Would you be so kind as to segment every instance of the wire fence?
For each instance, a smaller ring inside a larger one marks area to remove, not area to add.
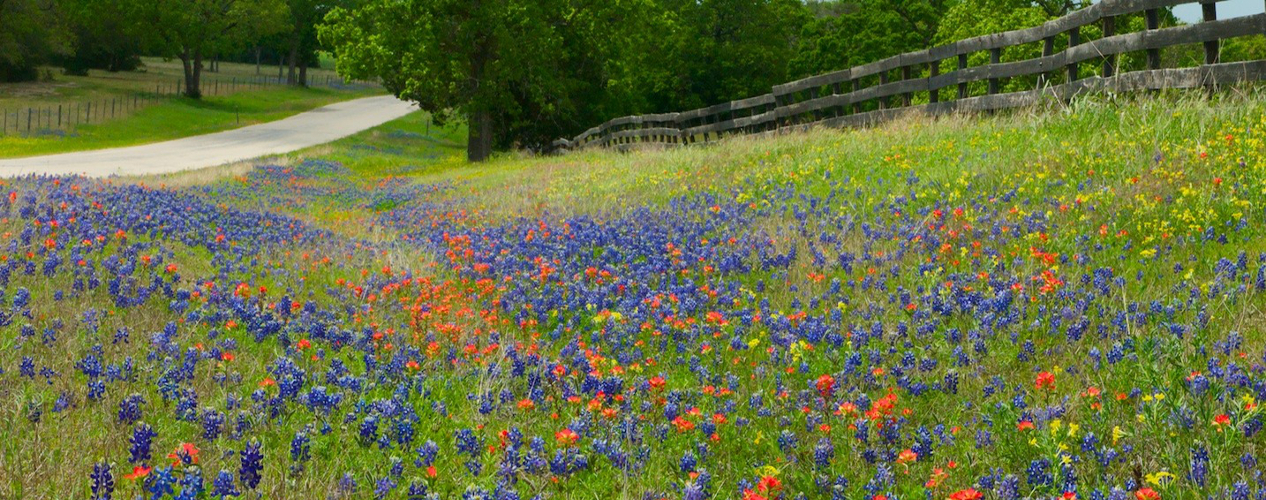
[[[168,81],[155,81],[151,90],[147,88],[130,94],[61,103],[44,103],[0,110],[0,136],[14,136],[35,137],[55,135],[62,136],[74,133],[79,125],[98,124],[129,116],[146,107],[167,101],[182,94],[185,80],[179,78]],[[223,96],[243,92],[282,88],[287,85],[285,77],[257,76],[239,76],[239,77],[203,79],[200,86],[203,96]],[[331,74],[308,79],[308,86],[345,90],[357,90],[379,86],[374,81],[344,80]]]

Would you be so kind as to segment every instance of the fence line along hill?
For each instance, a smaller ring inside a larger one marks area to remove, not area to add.
[[[912,111],[935,115],[959,111],[987,111],[1033,105],[1047,99],[1066,100],[1082,93],[1105,90],[1120,92],[1208,87],[1266,79],[1266,60],[1220,62],[1220,41],[1266,33],[1266,13],[1218,20],[1216,0],[1106,0],[1035,27],[972,38],[774,86],[770,93],[683,112],[627,116],[610,120],[571,139],[559,139],[552,144],[557,151],[642,144],[686,144],[713,141],[727,135],[803,129],[815,126],[848,127],[879,123]],[[1195,24],[1161,27],[1161,9],[1192,3],[1201,5],[1203,20]],[[1202,45],[1202,56],[1196,66],[1162,68],[1162,50],[1193,44]],[[1145,29],[1126,33],[1117,31],[1121,17],[1143,15]],[[1082,30],[1097,26],[1103,36],[1091,40]],[[1122,67],[1121,58],[1136,55],[1137,67]]]

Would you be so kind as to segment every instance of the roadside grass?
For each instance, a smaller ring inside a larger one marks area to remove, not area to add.
[[[277,87],[272,89],[193,99],[182,97],[170,98],[161,103],[139,109],[132,116],[99,124],[81,125],[69,134],[53,134],[30,136],[0,136],[0,158],[11,158],[135,145],[215,132],[276,120],[336,102],[379,94],[378,90],[360,90],[348,91],[323,88],[299,88]]]

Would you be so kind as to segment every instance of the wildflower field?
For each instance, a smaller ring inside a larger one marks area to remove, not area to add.
[[[595,152],[464,165],[456,148],[415,114],[354,138],[220,178],[204,173],[149,179],[22,178],[0,189],[0,498],[40,498],[745,499],[1245,499],[1266,497],[1262,471],[1266,378],[1266,98],[1254,90],[1205,99],[1089,99],[1065,108],[982,118],[911,119],[874,129],[732,139],[713,146],[631,153]]]

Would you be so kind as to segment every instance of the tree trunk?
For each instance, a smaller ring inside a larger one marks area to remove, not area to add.
[[[307,86],[307,64],[300,64],[299,67],[298,85],[303,87]]]
[[[493,141],[492,132],[492,114],[487,111],[472,111],[468,119],[468,141],[467,150],[469,162],[481,162],[487,159],[491,154]]]
[[[256,66],[256,73],[257,75],[261,73],[261,46],[256,45],[254,50],[255,54]]]
[[[487,159],[492,152],[493,138],[492,116],[490,111],[478,107],[484,71],[491,58],[490,54],[491,50],[487,41],[483,40],[477,43],[477,49],[472,53],[469,78],[470,82],[470,95],[475,97],[475,109],[468,113],[468,137],[467,154],[469,162],[481,162]],[[479,2],[475,2],[476,8]]]
[[[200,50],[195,50],[183,49],[180,55],[184,74],[185,92],[185,96],[197,99],[201,97],[199,82],[201,73],[202,56]]]
[[[287,84],[292,85],[297,85],[297,80],[296,67],[299,49],[299,39],[295,37],[291,39],[288,57],[288,65]]]

